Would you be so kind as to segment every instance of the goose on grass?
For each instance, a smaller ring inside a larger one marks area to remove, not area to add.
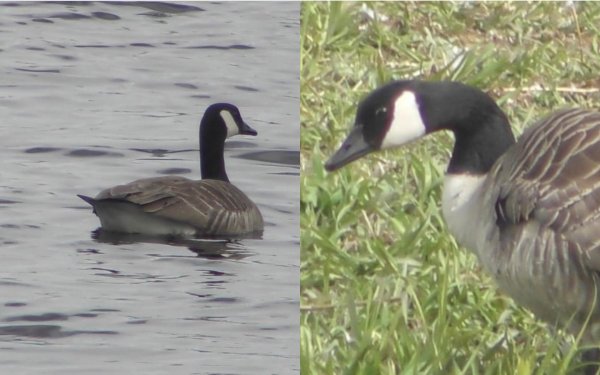
[[[209,106],[206,110],[200,124],[200,138],[201,180],[192,180],[177,176],[171,176],[140,179],[124,185],[120,185],[103,190],[95,198],[79,195],[83,200],[92,205],[96,214],[99,218],[103,229],[109,231],[164,236],[191,237],[219,237],[253,235],[260,234],[263,230],[263,218],[257,206],[239,189],[229,182],[224,163],[224,145],[226,138],[237,134],[254,135],[258,133],[244,122],[237,107],[227,103],[217,103]]]
[[[445,177],[442,201],[442,210],[449,229],[459,243],[473,251],[501,288],[515,300],[548,322],[565,326],[575,334],[583,333],[583,343],[600,344],[600,113],[581,109],[568,109],[557,111],[529,127],[516,143],[506,115],[489,96],[478,89],[454,82],[429,82],[410,80],[392,82],[377,89],[365,98],[358,106],[354,126],[340,148],[326,163],[326,170],[333,171],[373,151],[401,146],[438,130],[448,130],[454,133],[455,143]],[[598,359],[598,350],[586,352],[583,357]]]

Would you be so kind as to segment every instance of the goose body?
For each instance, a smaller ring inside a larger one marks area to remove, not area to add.
[[[229,182],[225,169],[223,155],[225,138],[238,134],[256,135],[256,131],[250,128],[242,119],[238,109],[233,105],[225,103],[216,103],[207,108],[200,125],[201,180],[191,180],[183,177],[173,176],[140,179],[124,185],[120,185],[103,190],[95,198],[79,195],[83,200],[92,205],[104,230],[119,232],[166,236],[198,237],[211,236],[239,236],[261,233],[264,225],[262,216],[257,206],[239,189]]]
[[[584,338],[588,342],[600,343],[600,228],[600,113],[578,109],[571,109],[554,113],[531,127],[522,135],[517,144],[509,149],[494,165],[481,189],[478,199],[481,203],[482,218],[492,218],[496,221],[482,226],[487,232],[479,248],[488,247],[489,256],[478,255],[490,273],[494,274],[502,288],[544,320],[568,325],[575,335],[583,330],[589,314],[590,319],[584,332]]]
[[[475,88],[452,82],[395,81],[376,90],[359,104],[354,128],[341,147],[326,164],[327,170],[334,170],[372,151],[400,146],[437,130],[451,130],[455,136],[455,145],[445,178],[442,200],[443,213],[449,229],[460,244],[473,251],[501,288],[516,301],[547,322],[566,326],[574,334],[583,333],[584,342],[600,344],[600,183],[600,113],[581,109],[569,109],[556,112],[530,126],[516,143],[505,115],[490,97]]]

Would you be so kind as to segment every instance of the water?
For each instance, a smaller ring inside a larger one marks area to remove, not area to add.
[[[3,373],[86,374],[124,373],[169,374],[283,374],[299,372],[299,7],[295,3],[130,3],[5,3],[0,5],[0,160],[0,257],[0,363]],[[93,238],[99,221],[75,194],[95,195],[100,189],[136,179],[173,173],[199,179],[198,122],[206,106],[219,100],[237,104],[245,120],[260,133],[257,137],[238,136],[227,142],[225,159],[230,179],[258,204],[266,221],[263,239],[250,239],[232,243],[167,244],[133,236]]]

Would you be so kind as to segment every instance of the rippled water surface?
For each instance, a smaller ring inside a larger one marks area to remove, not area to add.
[[[0,228],[0,361],[3,373],[88,374],[283,374],[299,372],[299,13],[298,3],[6,3],[0,4]],[[237,104],[245,120],[260,133],[257,137],[238,136],[227,142],[225,158],[230,179],[258,204],[266,221],[264,238],[224,244],[219,242],[163,243],[133,236],[116,237],[93,233],[100,223],[77,194],[94,195],[103,188],[140,178],[173,174],[199,179],[198,124],[206,105],[223,100]]]

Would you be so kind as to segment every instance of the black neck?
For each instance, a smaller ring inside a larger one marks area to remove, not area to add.
[[[452,155],[447,172],[450,173],[459,173],[482,174],[487,173],[500,156],[501,156],[516,142],[505,117],[493,116],[486,119],[484,123],[474,124],[478,127],[468,132],[463,130],[454,130],[455,138],[455,143]]]
[[[224,158],[224,147],[226,135],[226,129],[211,123],[211,119],[206,117],[202,119],[200,130],[200,149],[201,171],[202,179],[212,179],[225,181],[229,182],[225,167]]]
[[[448,83],[436,83],[434,90],[426,90],[428,94],[424,95],[421,105],[425,107],[421,112],[426,115],[430,131],[445,129],[453,131],[455,138],[455,143],[447,173],[458,173],[483,174],[488,172],[499,157],[503,154],[515,143],[515,139],[506,116],[491,97],[477,89],[462,84]]]

